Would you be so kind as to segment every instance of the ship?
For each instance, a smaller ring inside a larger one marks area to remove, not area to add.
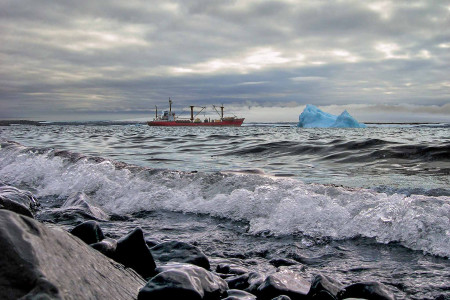
[[[237,127],[241,126],[245,118],[239,118],[235,116],[229,117],[224,117],[224,107],[222,104],[220,107],[220,114],[215,105],[212,106],[219,116],[218,119],[205,118],[203,120],[197,117],[198,115],[206,109],[206,107],[199,107],[202,109],[194,115],[194,108],[197,106],[190,106],[190,118],[183,118],[176,116],[175,112],[172,112],[172,101],[169,97],[169,111],[163,111],[163,115],[158,115],[158,109],[159,108],[155,107],[155,117],[152,121],[148,121],[147,124],[150,126],[232,126]]]

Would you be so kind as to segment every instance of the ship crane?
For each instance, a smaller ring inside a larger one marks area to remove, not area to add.
[[[220,114],[216,107],[217,106],[213,105],[214,110],[216,111],[220,118],[220,120],[223,120],[224,108],[223,104],[220,106],[221,112]]]

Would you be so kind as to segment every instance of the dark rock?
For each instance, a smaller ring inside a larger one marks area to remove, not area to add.
[[[61,207],[61,209],[67,210],[78,211],[87,215],[96,220],[108,220],[109,218],[108,214],[106,213],[88,196],[84,193],[80,192],[72,195],[65,201]]]
[[[228,274],[241,275],[249,272],[248,271],[247,269],[243,267],[238,265],[225,263],[222,263],[216,266],[216,272],[221,273]]]
[[[138,227],[117,241],[117,246],[115,255],[114,259],[127,267],[133,268],[136,272],[142,276],[142,277],[147,278],[155,274],[155,269],[156,265],[153,258],[152,254],[147,246],[145,242],[143,233],[141,229]]]
[[[316,257],[311,257],[305,256],[297,253],[294,253],[287,255],[294,260],[303,264],[310,265],[318,265],[326,263],[327,260],[335,258],[344,256],[344,254],[327,253]]]
[[[245,274],[225,278],[226,283],[227,282],[230,289],[236,289],[243,290],[249,287],[249,273]]]
[[[322,299],[320,298],[329,299],[336,299],[338,292],[343,289],[344,286],[339,282],[327,276],[319,274],[315,276],[311,284],[311,287],[308,296],[312,298],[317,297],[314,299]]]
[[[87,195],[85,193],[79,192],[80,193],[75,193],[68,197],[68,199],[58,208],[48,209],[44,211],[39,214],[39,219],[63,224],[74,224],[88,220],[92,220],[103,221],[109,220],[109,215],[106,213]]]
[[[258,286],[262,284],[264,280],[262,274],[255,272],[252,272],[248,273],[231,277],[224,279],[226,280],[230,289],[234,289],[245,290],[251,293],[257,292],[256,291],[258,287]]]
[[[0,209],[8,210],[31,218],[35,218],[32,212],[25,206],[19,203],[3,198],[0,197]]]
[[[273,300],[291,300],[291,298],[285,295],[281,295],[279,296],[272,299]]]
[[[151,248],[161,243],[162,243],[162,241],[154,238],[145,238],[145,241],[148,247]]]
[[[263,274],[256,272],[253,272],[249,273],[248,281],[249,285],[245,290],[253,294],[256,294],[258,290],[258,287],[263,283],[265,278],[264,278]]]
[[[83,242],[62,230],[49,228],[33,219],[5,210],[0,210],[0,252],[2,256],[0,260],[0,299],[58,299],[131,299],[136,298],[138,289],[145,284],[142,278],[132,271],[127,269],[92,249]]]
[[[39,206],[38,202],[30,192],[26,191],[20,190],[14,187],[6,185],[0,185],[0,209],[10,210],[19,214],[34,218],[33,212],[36,212],[38,206]]]
[[[226,295],[227,297],[223,299],[226,300],[255,300],[257,299],[255,295],[252,294],[241,290],[234,289],[230,289],[226,291]]]
[[[146,285],[139,291],[138,300],[153,299],[220,299],[228,288],[227,284],[224,280],[203,268],[192,264],[176,263],[158,267],[157,270],[158,274],[149,280]]]
[[[308,299],[315,300],[337,300],[337,298],[328,292],[323,290],[316,293],[313,293],[315,294]]]
[[[264,299],[271,299],[281,295],[285,295],[291,298],[296,299],[307,299],[307,295],[309,291],[310,287],[310,283],[302,277],[299,274],[286,269],[279,272],[274,273],[268,276],[265,280],[258,288],[257,294],[259,298]]]
[[[274,258],[269,261],[269,263],[276,267],[284,266],[288,266],[300,264],[296,261],[291,259],[281,258]]]
[[[151,248],[151,253],[154,255],[155,259],[163,263],[168,262],[173,262],[188,263],[202,267],[208,270],[210,269],[210,263],[206,255],[197,247],[187,243],[176,241],[167,241],[159,244]]]
[[[87,221],[73,228],[70,232],[72,235],[76,236],[86,243],[86,244],[90,244],[97,243],[104,239],[105,237],[99,225],[96,221],[90,220],[92,221]]]
[[[113,259],[115,258],[117,246],[117,241],[113,239],[107,238],[106,238],[101,241],[96,243],[90,244],[91,247],[100,252],[106,256]]]
[[[337,296],[338,299],[353,298],[361,298],[371,300],[391,300],[396,299],[392,293],[387,287],[382,284],[378,282],[363,282],[361,283],[356,283],[346,287],[339,292]]]

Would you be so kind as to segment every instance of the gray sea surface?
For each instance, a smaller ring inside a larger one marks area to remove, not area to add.
[[[274,258],[290,258],[299,263],[288,268],[301,272],[308,280],[316,273],[326,274],[346,284],[363,281],[378,281],[387,285],[399,298],[434,299],[439,296],[450,297],[450,128],[449,124],[373,125],[363,129],[301,129],[290,123],[276,124],[249,124],[235,128],[150,127],[142,124],[82,124],[46,124],[42,126],[19,125],[0,128],[0,181],[35,192],[42,204],[38,219],[69,229],[82,219],[61,217],[61,204],[75,193],[84,193],[96,206],[115,218],[101,222],[105,232],[112,237],[120,237],[136,226],[142,227],[147,237],[161,241],[180,240],[196,244],[214,261],[231,260],[247,267],[267,274],[277,269],[268,262]]]

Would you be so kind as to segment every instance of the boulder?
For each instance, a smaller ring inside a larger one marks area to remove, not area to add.
[[[35,198],[30,192],[18,189],[14,187],[6,185],[0,185],[0,209],[10,210],[19,214],[34,218],[33,214],[37,209],[39,205],[38,201]]]
[[[327,291],[323,290],[324,291],[320,291],[314,294],[313,296],[309,297],[309,299],[314,300],[337,300],[337,298]]]
[[[110,219],[109,215],[102,210],[89,196],[82,192],[77,192],[79,193],[74,193],[68,197],[64,203],[58,208],[49,209],[43,212],[39,215],[39,219],[56,223],[60,223],[75,224],[89,220],[105,221]]]
[[[91,247],[100,252],[104,255],[110,258],[114,259],[116,254],[117,245],[117,241],[113,239],[107,238],[106,238],[101,241],[96,243],[90,244]]]
[[[252,294],[241,290],[234,289],[230,289],[226,291],[226,298],[223,299],[226,300],[255,300],[257,299],[255,295]]]
[[[159,244],[151,248],[151,253],[154,255],[155,259],[163,263],[168,262],[173,262],[188,263],[202,267],[208,270],[210,269],[210,263],[206,255],[197,247],[187,243],[178,241],[167,241]]]
[[[89,196],[82,192],[78,192],[69,196],[67,200],[63,204],[60,208],[68,209],[77,210],[86,214],[90,216],[94,219],[101,220],[108,220],[109,218],[108,214],[103,211]]]
[[[226,283],[227,282],[230,289],[236,289],[243,290],[249,287],[249,274],[251,273],[248,273],[240,275],[225,278]],[[261,284],[263,280],[261,278]]]
[[[274,258],[269,261],[269,263],[276,267],[284,266],[288,266],[300,264],[298,262],[292,259],[282,258]]]
[[[271,299],[281,295],[285,295],[293,299],[307,299],[307,295],[309,291],[310,287],[310,283],[305,279],[297,273],[286,269],[281,271],[274,273],[268,276],[262,284],[258,287],[257,294],[259,298],[264,299]]]
[[[272,299],[273,300],[291,300],[291,298],[285,295],[281,295],[279,296],[278,296]]]
[[[243,274],[248,273],[248,270],[245,268],[241,266],[234,264],[224,263],[222,263],[216,266],[216,272],[226,274],[242,275]]]
[[[220,299],[228,288],[227,284],[223,279],[201,267],[195,265],[182,263],[172,263],[167,265],[158,267],[156,270],[158,274],[149,280],[145,286],[139,291],[138,300],[153,299]]]
[[[105,237],[99,225],[96,221],[90,220],[92,221],[87,221],[80,224],[73,228],[70,232],[72,235],[76,236],[82,240],[87,244],[90,244],[97,243],[104,239]]]
[[[55,228],[50,228],[30,218],[5,210],[0,210],[0,251],[2,255],[0,262],[0,299],[16,299],[20,298],[29,299],[131,299],[136,298],[138,289],[145,284],[144,280],[132,270],[128,270],[117,263],[91,248],[79,239],[62,230]]]
[[[155,262],[151,253],[145,242],[143,233],[141,228],[137,227],[126,235],[117,241],[117,245],[116,250],[114,255],[114,259],[118,262],[128,267],[132,268],[139,274],[144,278],[148,278],[154,275],[156,266]]]
[[[346,287],[339,292],[337,296],[338,299],[355,298],[361,298],[371,300],[392,300],[396,299],[392,292],[384,285],[378,282],[362,282],[360,283],[356,283]]]
[[[338,292],[341,291],[344,286],[339,282],[327,276],[319,274],[320,275],[316,275],[312,281],[310,290],[308,294],[309,298],[320,299],[336,299]]]
[[[158,239],[154,238],[145,238],[145,241],[148,247],[151,248],[161,243],[162,243],[162,241]]]
[[[257,290],[258,286],[262,284],[264,282],[264,278],[262,274],[257,272],[252,272],[244,274],[235,276],[225,279],[229,285],[230,289],[235,289],[244,290],[251,293],[255,293]]]

